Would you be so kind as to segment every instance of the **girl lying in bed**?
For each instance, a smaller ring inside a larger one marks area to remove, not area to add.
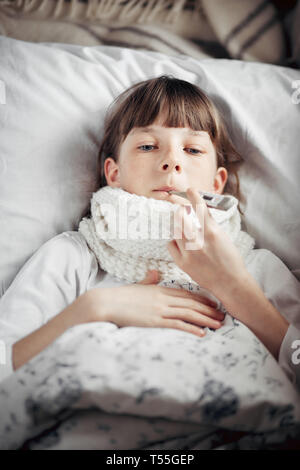
[[[107,116],[100,154],[102,183],[100,190],[93,195],[90,218],[83,218],[78,231],[64,232],[43,245],[26,264],[0,302],[0,334],[6,346],[6,364],[0,365],[1,380],[35,356],[73,325],[90,322],[113,322],[120,327],[127,326],[174,328],[202,337],[207,328],[218,330],[230,315],[245,324],[261,341],[278,361],[290,378],[299,385],[299,366],[292,359],[294,340],[300,339],[300,334],[294,325],[298,320],[300,301],[299,283],[281,261],[268,250],[252,248],[254,243],[250,236],[241,230],[238,202],[239,190],[237,167],[241,159],[230,140],[217,109],[199,88],[185,81],[164,76],[136,84],[117,98]],[[138,221],[142,225],[146,215],[176,214],[177,237],[168,235],[167,239],[141,240],[107,236],[116,226],[116,213],[125,215],[121,206],[127,208],[126,217],[130,218],[130,209],[135,209],[140,202],[142,209]],[[219,194],[231,194],[232,204],[227,212],[208,208],[196,189]],[[181,192],[187,192],[188,200],[170,193],[171,189]],[[113,209],[109,212],[101,209],[101,205]]]

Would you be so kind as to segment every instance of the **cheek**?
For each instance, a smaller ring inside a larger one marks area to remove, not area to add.
[[[147,165],[139,159],[129,158],[123,164],[120,168],[120,170],[121,180],[126,181],[134,181],[136,182],[141,181],[140,178],[144,177],[145,174],[149,174],[149,170]]]
[[[206,177],[213,178],[216,172],[216,168],[208,158],[204,158],[204,159],[198,161],[194,161],[190,166],[189,164],[189,172],[196,175],[201,176],[201,175]]]
[[[191,185],[195,186],[202,190],[210,192],[214,189],[214,184],[215,170],[214,166],[207,161],[206,162],[202,161],[201,165],[197,165],[197,167],[190,168],[189,175],[189,180],[191,181]]]

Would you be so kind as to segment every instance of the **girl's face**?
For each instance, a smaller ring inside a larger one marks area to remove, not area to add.
[[[216,151],[208,133],[204,131],[194,131],[190,128],[177,128],[163,127],[161,122],[158,118],[153,124],[145,128],[139,127],[133,128],[120,146],[118,164],[111,158],[105,159],[104,170],[108,185],[114,187],[119,187],[131,193],[157,199],[168,199],[169,195],[165,190],[170,189],[182,192],[191,187],[205,191],[221,194],[226,183],[228,175],[226,169],[222,167],[217,168]]]

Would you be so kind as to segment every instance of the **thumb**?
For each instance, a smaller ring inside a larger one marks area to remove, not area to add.
[[[211,216],[208,210],[208,208],[204,199],[197,189],[191,187],[187,189],[187,194],[188,198],[191,203],[194,210],[201,224],[203,222],[205,223],[207,219]]]
[[[147,272],[146,277],[141,281],[137,284],[155,284],[159,282],[160,278],[160,276],[159,271],[155,270],[150,270],[148,271]]]

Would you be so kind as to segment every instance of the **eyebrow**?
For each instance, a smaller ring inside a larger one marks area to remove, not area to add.
[[[138,132],[153,133],[158,132],[152,127],[136,127],[138,128],[133,128],[132,132],[131,130],[131,135],[133,135],[137,133]],[[196,136],[201,136],[207,133],[205,132],[207,131],[197,131],[189,129],[188,128],[185,132],[185,134]]]

